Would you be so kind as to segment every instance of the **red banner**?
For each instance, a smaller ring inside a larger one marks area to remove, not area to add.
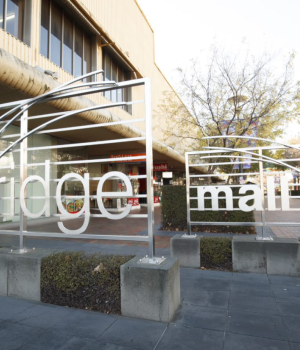
[[[128,198],[128,204],[132,204],[132,206],[138,206],[139,204],[139,198]]]
[[[168,171],[168,164],[166,163],[161,163],[157,164],[154,164],[153,167],[153,171],[162,172]]]

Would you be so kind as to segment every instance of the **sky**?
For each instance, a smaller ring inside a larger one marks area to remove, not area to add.
[[[278,52],[283,56],[287,56],[291,52],[295,52],[295,78],[300,81],[300,0],[184,0],[137,0],[149,23],[154,31],[155,39],[155,61],[165,76],[175,88],[179,79],[175,69],[179,67],[184,69],[188,67],[191,59],[203,57],[214,42],[221,44],[227,52],[233,51],[238,47],[243,47],[254,55],[260,56],[263,51]]]
[[[249,1],[241,0],[137,0],[142,10],[146,16],[155,34],[155,50],[156,62],[168,79],[172,80],[177,67],[185,68],[191,59],[200,56],[202,51],[209,48],[214,41],[221,43],[226,49],[230,50],[240,45],[243,41],[247,43],[251,52],[258,55],[266,49],[275,52],[280,51],[284,54],[294,51],[299,54],[296,58],[297,77],[300,79],[300,0],[253,0]]]

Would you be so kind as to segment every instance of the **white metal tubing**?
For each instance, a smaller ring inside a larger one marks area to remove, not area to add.
[[[154,207],[153,198],[154,200],[153,191],[153,159],[152,136],[152,129],[151,96],[151,89],[150,78],[144,79],[145,85],[145,106],[146,128],[146,165],[147,181],[146,179],[147,187],[147,197],[148,219],[148,228],[149,250],[149,259],[153,259],[155,255],[155,248],[154,225]]]
[[[263,226],[263,223],[259,222],[191,222],[191,225],[199,225],[216,226],[242,226],[240,225],[247,226],[259,226],[259,227]]]
[[[223,162],[207,163],[189,164],[189,167],[194,167],[192,168],[199,167],[213,166],[226,165],[231,165],[242,164],[246,164],[250,163],[245,161],[243,162],[231,161],[233,162]],[[259,163],[256,161],[252,161],[253,160],[250,158],[246,158],[250,160],[251,160],[251,163]]]
[[[65,93],[63,90],[55,92],[61,94],[57,95],[52,94],[46,97],[38,102],[37,103],[53,101],[53,100],[69,98],[77,96],[79,96],[96,93],[109,91],[111,90],[120,89],[126,87],[132,87],[139,86],[144,84],[144,79],[135,79],[137,80],[133,80],[125,82],[116,83],[116,86],[104,87],[91,88],[84,90],[79,90]],[[77,88],[81,86],[77,86],[76,88]]]
[[[104,235],[94,234],[88,233],[90,234],[74,234],[54,233],[40,232],[30,231],[26,231],[25,233],[24,231],[24,236],[29,237],[40,237],[59,238],[66,239],[64,238],[82,239],[86,239],[105,240],[128,241],[148,242],[148,237],[146,236],[140,236],[136,235],[132,236]],[[1,235],[18,235],[18,231],[9,230],[5,230],[7,231],[1,231]]]
[[[129,175],[128,178],[131,179],[144,179],[148,176],[144,175]],[[89,180],[92,181],[97,181],[101,180],[101,177],[90,177]],[[59,182],[61,180],[59,179],[50,179],[49,181],[55,182]],[[114,177],[109,178],[112,180],[117,180],[120,178]],[[78,181],[75,179],[70,179],[67,181]]]
[[[187,229],[188,233],[187,233],[190,237],[191,233],[191,227],[190,208],[190,183],[189,164],[189,160],[187,152],[185,155],[185,161],[186,179],[186,190],[187,216]]]
[[[100,163],[111,163],[123,161],[128,161],[132,160],[135,161],[140,160],[144,160],[146,159],[146,155],[144,156],[122,157],[118,158],[107,158],[99,159],[79,160],[71,161],[55,162],[51,162],[50,165],[62,165],[81,164]],[[27,165],[29,167],[42,166],[46,165],[43,163],[31,163]]]
[[[20,189],[27,176],[27,152],[26,148],[27,148],[28,139],[27,138],[21,143],[20,148]],[[19,248],[21,252],[24,248],[24,239],[23,235],[27,230],[27,218],[24,214],[22,207],[20,202],[20,222],[19,247]],[[28,121],[27,119],[28,115],[28,111],[25,106],[23,114],[21,118],[21,135],[26,135],[28,131]],[[27,194],[27,187],[24,192],[24,195],[26,198]]]
[[[22,135],[20,134],[11,134],[7,135],[1,136],[1,139],[5,139],[10,138],[20,137]]]
[[[62,89],[67,86],[71,85],[78,81],[82,80],[90,76],[95,75],[101,74],[105,71],[101,70],[97,70],[83,75],[76,78],[59,86],[52,90],[42,95],[40,95],[34,98],[17,101],[1,104],[0,105],[0,109],[6,109],[14,107],[13,108],[13,112],[11,109],[9,114],[11,114],[15,111],[14,108],[18,108],[17,109],[21,108],[26,105],[30,102],[34,102],[44,98],[46,96],[48,96]],[[4,115],[3,115],[0,119],[4,118]]]
[[[74,111],[68,112],[65,113],[60,116],[45,123],[37,127],[29,132],[27,132],[27,134],[22,136],[3,151],[0,154],[0,158],[2,157],[14,147],[21,142],[26,138],[51,124],[61,120],[68,117],[81,113],[93,110],[103,109],[113,107],[123,106],[125,104],[123,103],[110,103],[112,104],[101,105],[89,107]]]
[[[27,100],[21,100],[16,102],[18,103],[12,104],[16,106],[1,116],[0,119],[1,120],[5,119],[7,116],[15,112],[19,109],[21,110],[11,119],[10,119],[0,131],[1,135],[7,128],[10,125],[15,121],[19,119],[20,116],[32,106],[37,103],[43,102],[48,99],[46,98],[49,96],[56,93],[64,90],[66,86],[71,85],[77,81],[81,80],[93,74],[89,73],[88,73],[84,75],[74,79],[71,81],[61,85],[54,89],[42,95],[40,95],[31,99]],[[0,109],[5,108],[6,110],[8,104],[0,105]],[[99,71],[95,71],[95,74],[103,73],[103,70],[97,70]]]
[[[217,150],[224,152],[240,152],[257,156],[257,154],[249,151],[245,151],[244,149],[236,148],[238,149],[233,149],[218,147],[209,147],[210,149]],[[277,163],[284,166],[292,169],[298,172],[300,172],[300,169],[294,167],[278,160],[277,161],[272,158],[262,155],[261,156],[262,160],[268,162]],[[204,147],[202,148],[206,148],[208,147]]]
[[[294,146],[284,143],[268,139],[256,137],[233,135],[223,135],[221,136],[212,136],[202,138],[204,139],[210,139],[229,138],[235,138],[257,140],[272,143],[278,144],[285,147],[300,150],[300,148],[295,146]]]
[[[257,161],[255,162],[264,161],[259,158],[243,156],[222,155],[218,155],[216,156],[205,156],[201,157],[201,159],[218,158],[216,159],[223,158],[233,158],[233,159],[237,158],[241,158],[251,160],[251,163],[254,163],[253,160]],[[291,162],[300,160],[300,158],[292,158],[288,159],[278,159],[278,161],[285,162],[291,161]],[[191,164],[188,166],[192,167],[205,165],[209,165],[208,164],[202,163],[198,164]],[[267,161],[275,164],[277,164],[277,160],[273,159],[273,161]],[[233,162],[233,161],[228,164],[237,164],[237,162]],[[213,163],[210,165],[217,165],[221,163],[219,163]],[[261,150],[264,150],[262,147]]]
[[[100,141],[88,142],[80,143],[76,143],[61,145],[48,146],[40,147],[31,147],[27,148],[27,151],[43,150],[56,149],[69,148],[76,147],[89,146],[100,145],[109,144],[114,143],[112,144],[119,143],[131,142],[140,141],[144,141],[146,137],[137,137],[135,138],[113,139],[114,140]],[[19,152],[19,150],[15,150],[14,152]]]
[[[147,198],[147,196],[146,194],[140,195],[130,195],[122,194],[120,191],[120,197],[125,198]],[[55,196],[29,196],[31,197],[26,196],[26,198],[24,195],[24,199],[45,199],[50,198],[54,199],[57,197]],[[61,198],[78,199],[83,199],[87,197],[83,195],[82,195],[61,195]],[[97,197],[97,195],[89,195],[88,197],[91,199],[96,199]],[[0,197],[0,199],[8,199],[11,197]],[[116,193],[114,197],[118,198]],[[19,197],[15,197],[15,199],[19,199]],[[107,198],[103,196],[102,196],[102,198]],[[113,191],[112,195],[114,193]]]
[[[260,173],[258,172],[254,172],[252,173],[233,173],[223,174],[217,173],[207,174],[191,175],[190,174],[190,178],[194,178],[207,177],[218,177],[223,176],[221,177],[231,176],[235,176],[246,175],[257,175]]]
[[[290,160],[284,159],[280,159],[276,160],[271,158],[270,160],[265,160],[260,158],[256,158],[252,156],[253,157],[249,158],[249,156],[244,156],[220,155],[217,155],[213,156],[204,156],[200,158],[202,159],[215,158],[219,159],[220,158],[231,158],[236,159],[234,158],[250,159],[252,163],[254,163],[254,159],[256,163],[259,162],[267,162],[275,164],[279,164],[281,165],[283,164],[278,162],[282,162],[291,161],[296,161],[300,160],[300,158],[288,159]],[[236,163],[232,162],[231,164],[238,164]],[[286,165],[287,167],[291,167],[287,164]],[[264,150],[264,148],[261,148],[261,150]],[[215,164],[220,164],[218,163],[212,163]],[[189,165],[192,166],[193,166],[193,164]],[[256,152],[255,155],[257,156]],[[216,152],[219,153],[219,151]]]

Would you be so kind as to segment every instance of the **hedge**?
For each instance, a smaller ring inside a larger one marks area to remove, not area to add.
[[[187,230],[187,218],[186,195],[186,186],[162,186],[162,228],[168,230]],[[217,222],[255,222],[253,211],[249,212],[243,212],[238,210],[236,211],[191,211],[191,220],[194,221]],[[236,233],[251,234],[255,234],[255,227],[237,226],[200,226],[192,227],[194,231],[211,232]],[[225,199],[219,199],[219,208],[225,208]],[[197,208],[197,200],[191,200],[191,208]],[[233,197],[238,195],[239,188],[233,188]],[[196,189],[191,189],[191,197],[196,197]],[[238,199],[233,199],[234,207],[238,207]],[[211,207],[211,200],[206,200],[205,202],[208,207]],[[205,196],[209,196],[208,192]],[[249,201],[250,206],[252,201]]]
[[[201,266],[207,269],[222,270],[232,271],[232,238],[220,237],[202,237],[201,239],[200,248]]]
[[[132,256],[125,256],[99,255],[101,254],[90,255],[80,252],[63,252],[46,257],[42,260],[41,273],[41,301],[47,303],[78,308],[82,309],[95,310],[105,313],[121,314],[120,279],[120,266],[134,257]]]
[[[300,196],[300,191],[298,190],[291,190],[291,196]]]

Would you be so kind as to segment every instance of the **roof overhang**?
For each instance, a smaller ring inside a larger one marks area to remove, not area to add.
[[[0,49],[0,63],[1,67],[0,74],[0,103],[10,102],[24,98],[33,97],[40,95],[55,88],[60,85],[56,80],[37,69],[25,63],[2,49]],[[164,160],[169,162],[174,169],[184,169],[185,160],[184,156],[174,150],[161,142],[157,140],[153,139],[153,143],[154,161],[160,161]],[[49,112],[50,110],[62,111],[75,110],[85,108],[96,104],[85,97],[74,97],[66,99],[48,102],[46,108],[44,104],[36,107],[35,113],[40,113],[39,109],[47,108]],[[77,115],[83,123],[91,123],[98,124],[119,121],[120,117],[108,110],[97,110]],[[118,125],[118,127],[105,127],[120,137],[138,137],[144,135],[143,131],[130,124]]]

